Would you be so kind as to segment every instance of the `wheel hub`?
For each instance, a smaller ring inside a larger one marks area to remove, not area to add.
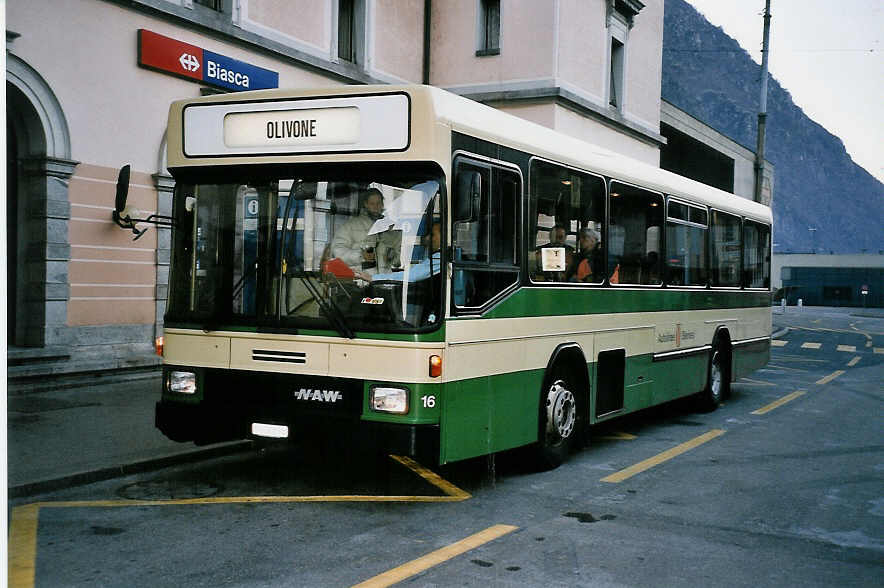
[[[563,440],[567,439],[572,435],[576,420],[576,402],[573,394],[564,386],[562,381],[557,381],[550,388],[546,399],[547,421],[546,429],[548,437],[557,437]]]

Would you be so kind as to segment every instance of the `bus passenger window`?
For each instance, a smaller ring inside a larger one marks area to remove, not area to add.
[[[540,160],[532,160],[530,169],[531,191],[529,200],[528,265],[531,281],[539,282],[603,283],[606,273],[602,243],[605,203],[605,186],[602,178]]]
[[[711,217],[711,284],[715,287],[739,287],[741,275],[741,241],[740,218],[737,216],[713,210]]]
[[[744,225],[744,251],[743,256],[744,286],[748,288],[770,288],[770,228],[766,225],[747,220]]]
[[[706,251],[707,221],[707,211],[702,208],[671,200],[668,204],[668,211],[666,229],[666,284],[673,286],[705,286],[708,278]]]
[[[608,266],[611,270],[611,283],[642,285],[661,285],[662,252],[663,195],[617,182],[612,182],[610,197],[610,242]]]

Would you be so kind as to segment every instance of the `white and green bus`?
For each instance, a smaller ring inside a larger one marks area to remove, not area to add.
[[[616,154],[429,86],[351,86],[325,90],[274,90],[202,97],[173,103],[168,124],[168,164],[175,181],[171,263],[164,333],[163,393],[156,407],[156,426],[171,439],[203,443],[255,437],[303,438],[364,432],[391,453],[430,455],[441,464],[531,445],[544,463],[555,467],[591,425],[681,397],[695,395],[708,410],[717,407],[735,379],[768,362],[771,330],[770,273],[771,210],[767,207]]]

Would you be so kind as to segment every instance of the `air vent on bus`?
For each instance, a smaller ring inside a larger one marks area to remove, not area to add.
[[[253,349],[252,354],[252,360],[259,361],[285,362],[299,364],[306,364],[307,357],[305,352],[297,352]]]

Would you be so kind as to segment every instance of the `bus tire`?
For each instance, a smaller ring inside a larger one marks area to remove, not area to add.
[[[716,410],[724,399],[729,395],[730,383],[730,375],[729,371],[730,361],[728,347],[719,340],[716,340],[712,347],[707,374],[707,381],[706,386],[698,398],[699,409],[704,412],[710,412]]]
[[[540,411],[540,427],[537,454],[538,465],[543,469],[554,469],[565,461],[575,440],[580,434],[582,427],[576,387],[577,380],[571,373],[559,366],[555,366],[541,394]]]

